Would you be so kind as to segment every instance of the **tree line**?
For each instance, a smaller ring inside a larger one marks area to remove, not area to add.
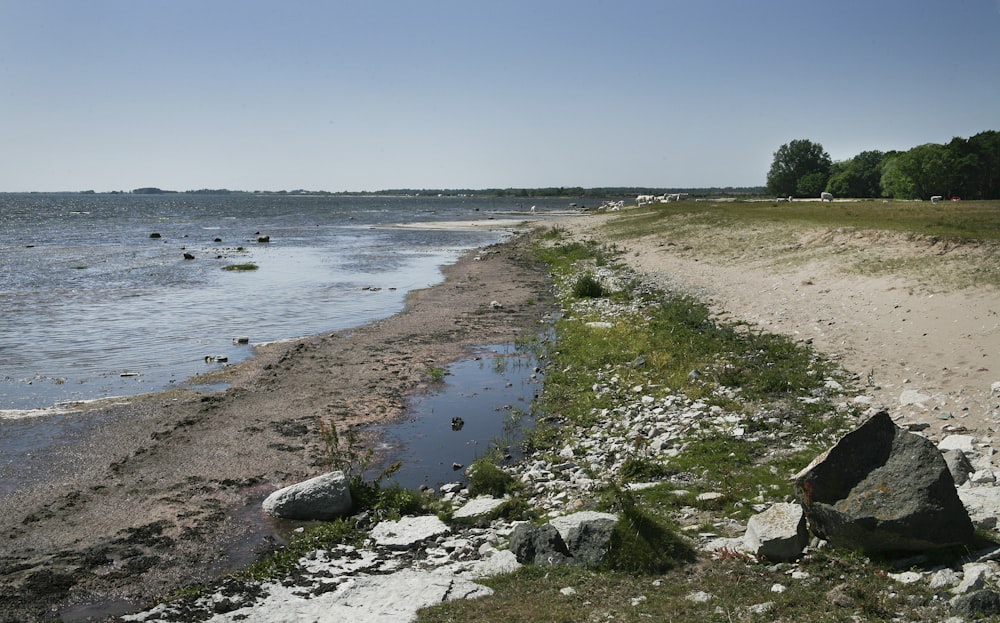
[[[770,193],[780,196],[818,196],[824,191],[840,197],[914,199],[927,199],[935,195],[947,198],[958,197],[965,199],[1000,199],[1000,132],[988,130],[967,138],[956,137],[946,144],[927,143],[905,151],[865,151],[847,160],[834,162],[820,144],[806,139],[793,140],[779,147],[767,176],[767,188]]]

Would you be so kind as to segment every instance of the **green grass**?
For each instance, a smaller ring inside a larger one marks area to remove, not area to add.
[[[420,612],[420,623],[482,623],[500,621],[507,623],[601,621],[628,623],[664,622],[713,623],[770,621],[827,623],[851,621],[941,621],[948,617],[946,603],[931,603],[920,585],[901,585],[887,577],[885,568],[853,555],[820,555],[803,562],[802,567],[810,577],[793,580],[788,574],[790,566],[755,563],[740,557],[701,562],[657,576],[566,567],[525,567],[515,573],[484,580],[496,594],[476,600],[455,600]],[[918,616],[898,618],[897,612],[911,612],[916,604],[923,608]],[[688,598],[699,591],[709,594],[708,600],[703,602]],[[749,607],[759,606],[765,611],[755,615]],[[772,592],[774,585],[784,586],[785,592]]]
[[[778,269],[798,266],[814,260],[833,259],[845,274],[896,275],[910,278],[936,291],[943,287],[967,288],[988,285],[1000,288],[1000,201],[967,201],[951,203],[859,201],[846,203],[801,202],[776,204],[768,202],[687,202],[649,206],[623,211],[605,224],[604,232],[617,244],[640,238],[651,239],[681,255],[730,263],[764,262]]]
[[[611,229],[626,238],[644,235],[651,231],[670,229],[675,221],[682,220],[696,226],[731,225],[788,224],[797,226],[887,231],[926,236],[934,236],[963,241],[975,240],[1000,242],[1000,201],[969,201],[940,203],[891,201],[885,202],[879,200],[837,203],[801,202],[786,203],[756,202],[686,202],[652,205],[625,212],[610,225]]]
[[[708,307],[690,296],[646,290],[639,305],[610,317],[611,327],[588,327],[586,320],[609,320],[573,291],[574,278],[590,270],[600,249],[595,245],[566,244],[560,235],[547,235],[542,254],[561,283],[564,315],[555,325],[556,336],[548,352],[546,382],[536,406],[539,425],[529,438],[529,452],[555,452],[580,428],[612,425],[616,406],[636,398],[630,388],[641,385],[644,393],[687,396],[741,415],[742,436],[712,427],[689,432],[677,456],[647,454],[637,439],[635,454],[625,460],[614,481],[592,499],[595,508],[615,512],[622,518],[605,565],[599,569],[526,566],[516,573],[485,580],[497,593],[484,599],[451,602],[422,611],[419,620],[425,623],[452,621],[738,621],[765,620],[798,621],[890,620],[902,611],[912,614],[912,620],[941,620],[944,606],[931,604],[925,588],[897,585],[887,578],[887,567],[848,553],[812,553],[798,567],[811,577],[794,580],[787,574],[793,566],[760,563],[745,555],[729,553],[716,560],[696,556],[677,520],[688,516],[686,527],[715,532],[734,522],[742,525],[755,511],[753,504],[766,505],[792,497],[790,478],[850,427],[852,412],[838,412],[826,397],[825,380],[832,377],[848,387],[843,371],[798,342],[714,317]],[[630,492],[624,483],[660,481],[656,486]],[[699,492],[722,492],[722,500],[699,502]],[[696,590],[713,595],[704,603],[687,599]],[[613,265],[615,255],[606,249],[600,252],[606,265]],[[767,613],[754,615],[747,608],[766,603]],[[771,592],[777,583],[788,590]]]
[[[258,270],[259,267],[255,264],[251,263],[245,263],[241,264],[233,264],[222,267],[223,270],[230,271],[251,271]]]

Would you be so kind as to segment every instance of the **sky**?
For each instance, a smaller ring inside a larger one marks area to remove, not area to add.
[[[369,191],[394,188],[453,189],[620,186],[669,188],[763,186],[776,149],[795,138],[819,142],[836,161],[869,149],[899,150],[1000,129],[1000,0],[273,0],[0,0],[0,191],[116,191],[151,186],[172,190],[196,189]]]

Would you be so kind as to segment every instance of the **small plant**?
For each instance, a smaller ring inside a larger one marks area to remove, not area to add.
[[[225,266],[221,269],[228,271],[251,271],[256,270],[259,268],[256,264],[250,263],[245,263],[241,264],[233,264]]]
[[[600,298],[606,295],[605,289],[597,279],[591,273],[586,273],[577,278],[573,288],[573,295],[577,298]]]
[[[620,519],[615,528],[608,553],[603,564],[607,569],[639,574],[655,574],[662,573],[695,560],[695,550],[665,522],[642,507],[631,492],[614,486],[612,493],[614,501],[611,509],[617,511]]]
[[[320,419],[318,425],[325,449],[328,465],[333,469],[342,471],[348,477],[354,511],[369,510],[374,521],[391,518],[395,519],[402,515],[419,511],[422,507],[422,501],[419,495],[396,485],[384,488],[382,482],[401,468],[402,463],[397,461],[380,471],[370,480],[364,480],[374,458],[374,449],[364,446],[351,428],[342,437],[333,421]]]
[[[473,462],[468,472],[470,495],[491,495],[495,497],[501,497],[511,493],[515,480],[511,475],[504,471],[489,457],[484,457]]]
[[[442,383],[448,374],[446,368],[438,366],[433,366],[424,371],[424,375],[431,383]]]
[[[353,519],[340,518],[331,521],[319,523],[292,537],[288,544],[253,563],[236,574],[238,578],[249,580],[260,580],[284,576],[297,569],[300,558],[319,549],[328,549],[336,545],[345,544],[359,545],[364,540],[364,533],[357,528]]]

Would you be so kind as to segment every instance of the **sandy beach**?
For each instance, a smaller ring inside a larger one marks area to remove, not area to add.
[[[426,371],[469,355],[471,346],[505,343],[537,327],[549,308],[545,273],[534,266],[522,243],[515,241],[478,250],[446,269],[446,283],[411,294],[404,312],[364,327],[261,348],[254,359],[203,380],[231,382],[229,390],[213,394],[179,390],[89,406],[79,414],[65,417],[58,444],[20,467],[16,477],[27,483],[0,499],[0,621],[77,620],[146,607],[158,596],[240,566],[273,545],[273,529],[260,512],[260,501],[273,490],[326,471],[317,421],[333,419],[340,428],[389,420],[403,412],[406,396],[426,385]]]
[[[179,390],[92,408],[77,417],[91,422],[25,469],[37,474],[32,485],[0,498],[0,621],[57,619],[60,612],[74,616],[139,608],[166,592],[237,567],[271,545],[272,528],[258,510],[261,499],[275,489],[324,471],[317,421],[333,417],[340,426],[385,421],[402,413],[407,395],[422,388],[426,370],[464,357],[472,346],[505,342],[537,327],[552,305],[545,270],[533,264],[523,239],[484,249],[448,268],[446,283],[414,293],[401,314],[360,328],[267,347],[254,359],[207,380],[231,382],[227,392],[208,394]],[[873,403],[884,404],[899,423],[920,426],[930,438],[965,430],[990,444],[1000,416],[1000,395],[991,388],[1000,378],[1000,298],[992,287],[957,286],[940,274],[931,280],[911,273],[866,275],[849,269],[851,254],[879,253],[889,256],[940,254],[941,249],[901,239],[833,238],[810,231],[787,232],[798,255],[794,262],[764,245],[747,244],[747,231],[711,231],[678,240],[658,235],[615,241],[600,225],[618,214],[593,214],[558,222],[572,238],[604,240],[624,251],[619,258],[670,288],[692,293],[711,304],[718,314],[805,341],[853,372]],[[993,262],[990,250],[968,250],[963,262]]]
[[[989,244],[956,245],[933,239],[910,239],[902,234],[804,229],[791,230],[762,226],[757,230],[717,228],[674,236],[669,232],[620,241],[601,229],[602,222],[621,216],[611,213],[564,223],[572,235],[617,244],[623,260],[640,272],[650,274],[666,288],[688,292],[711,304],[716,314],[806,342],[859,377],[859,383],[875,403],[885,405],[898,423],[924,427],[923,434],[936,439],[943,434],[965,431],[989,439],[1000,424],[1000,391],[992,388],[1000,379],[1000,295],[992,285],[978,285],[966,275],[998,271],[997,249]],[[856,269],[858,265],[875,265],[897,261],[902,269],[869,275]],[[906,270],[910,263],[920,269]]]

